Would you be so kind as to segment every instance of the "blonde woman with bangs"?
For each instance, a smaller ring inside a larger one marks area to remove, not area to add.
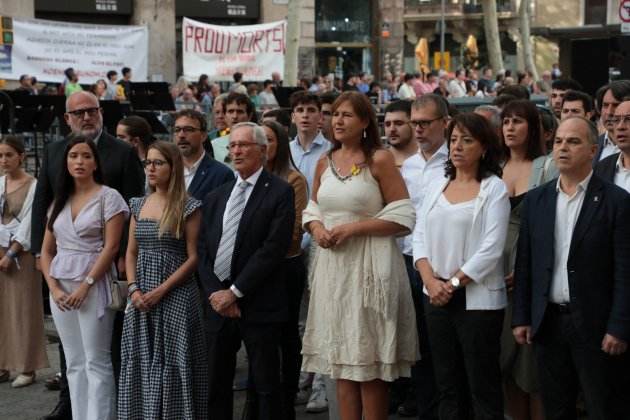
[[[199,209],[201,202],[188,196],[185,188],[182,159],[178,148],[173,143],[158,141],[149,146],[146,158],[143,162],[150,190],[149,195],[131,199],[130,206],[132,214],[126,260],[130,302],[126,312],[122,343],[122,365],[120,377],[118,403],[118,418],[130,420],[139,419],[207,419],[207,357],[202,325],[200,297],[194,274],[198,260],[196,246],[201,217]]]

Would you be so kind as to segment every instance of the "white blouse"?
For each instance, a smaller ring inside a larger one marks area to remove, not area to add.
[[[474,212],[475,200],[451,204],[442,193],[435,206],[431,208],[427,216],[426,244],[432,257],[430,262],[436,277],[444,279],[449,279],[453,277],[466,261],[465,253],[469,235],[472,227]]]
[[[30,186],[21,210],[19,215],[9,223],[5,225],[0,222],[0,246],[4,247],[8,247],[11,241],[16,241],[22,245],[24,251],[29,251],[31,244],[31,213],[37,181],[33,180]],[[0,196],[5,194],[6,176],[0,176]]]

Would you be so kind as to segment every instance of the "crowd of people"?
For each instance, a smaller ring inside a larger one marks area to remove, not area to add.
[[[211,127],[202,107],[182,107],[173,116],[172,141],[156,141],[146,120],[134,115],[120,120],[115,137],[105,132],[98,94],[72,88],[75,78],[68,76],[65,120],[72,131],[67,138],[47,144],[37,180],[24,171],[25,144],[15,135],[0,138],[0,247],[0,330],[0,379],[20,388],[35,382],[36,371],[47,366],[42,316],[41,275],[48,286],[52,316],[60,338],[61,375],[59,404],[45,419],[233,419],[236,356],[243,343],[248,355],[247,416],[252,419],[293,420],[304,389],[309,386],[308,411],[328,411],[330,420],[383,420],[393,411],[423,419],[575,419],[579,408],[595,419],[624,419],[629,409],[630,275],[630,80],[614,81],[600,88],[593,99],[571,78],[535,84],[526,72],[513,85],[508,74],[494,81],[487,70],[471,89],[472,72],[458,71],[447,84],[441,74],[405,75],[398,90],[383,89],[375,102],[367,79],[353,75],[337,93],[334,78],[321,78],[291,95],[289,111],[270,104],[279,75],[265,82],[256,102],[239,73],[227,93],[202,76],[195,92],[185,81],[173,86],[173,95],[195,98],[204,85],[200,101],[212,115]],[[459,112],[447,99],[471,93],[496,97],[473,112]],[[530,93],[547,92],[550,107],[533,104]],[[382,128],[374,110],[386,91],[391,93],[384,105]],[[116,305],[121,279],[125,280],[127,305]],[[123,83],[115,95],[126,95]]]

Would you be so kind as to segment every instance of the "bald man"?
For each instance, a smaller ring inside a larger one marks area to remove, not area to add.
[[[554,142],[553,157],[560,174],[559,178],[529,192],[523,203],[515,273],[514,307],[512,324],[514,337],[519,344],[534,343],[545,413],[548,419],[576,419],[576,398],[579,387],[583,390],[589,419],[625,419],[629,409],[627,378],[627,344],[630,339],[630,195],[624,190],[592,173],[591,162],[597,150],[597,130],[591,122],[581,117],[570,117],[560,122]]]

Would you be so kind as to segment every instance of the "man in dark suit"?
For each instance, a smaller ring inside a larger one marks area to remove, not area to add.
[[[587,120],[577,116],[561,121],[554,143],[553,156],[560,174],[557,181],[548,183],[528,193],[524,200],[515,272],[514,304],[512,326],[517,343],[534,343],[546,417],[552,419],[576,419],[576,396],[579,388],[583,389],[589,419],[626,419],[630,406],[627,394],[627,344],[630,339],[630,194],[592,173],[591,162],[596,149],[597,129]]]
[[[144,195],[144,173],[136,153],[130,145],[103,132],[103,119],[98,100],[94,95],[88,92],[77,92],[67,98],[65,119],[71,129],[72,134],[84,135],[95,140],[101,163],[106,185],[116,189],[128,201],[131,197]],[[68,139],[49,143],[44,150],[42,165],[37,182],[32,211],[31,249],[34,254],[39,255],[44,234],[47,209],[53,201],[57,185],[57,178],[64,164],[63,158]],[[65,380],[62,380],[59,404],[45,419],[51,420],[71,419],[69,394]],[[120,370],[120,339],[122,331],[122,312],[116,318],[112,343],[112,360],[115,372]],[[124,233],[118,265],[120,271],[124,265],[127,237]],[[62,376],[65,376],[65,358],[60,344],[60,352]]]
[[[246,122],[232,126],[228,145],[238,179],[213,190],[205,199],[199,245],[199,273],[202,286],[211,308],[208,321],[209,339],[210,390],[209,405],[214,420],[232,420],[233,402],[232,388],[237,354],[242,339],[248,353],[250,377],[258,402],[257,419],[262,420],[276,420],[282,417],[279,398],[280,384],[279,337],[282,324],[287,318],[287,300],[282,265],[290,244],[295,216],[293,190],[286,182],[270,174],[263,168],[266,151],[266,137],[263,129],[254,123]]]
[[[234,179],[234,174],[228,166],[213,159],[205,151],[203,144],[207,135],[207,123],[204,115],[197,111],[191,110],[182,110],[174,115],[174,142],[181,151],[184,165],[184,177],[187,190],[191,196],[201,200],[210,192],[219,186]]]
[[[610,121],[613,129],[615,141],[621,153],[616,153],[605,158],[596,165],[594,170],[595,174],[608,181],[613,183],[630,192],[630,100],[625,99],[622,103],[618,105]]]
[[[606,132],[598,137],[598,146],[597,151],[593,160],[593,167],[600,161],[613,154],[618,152],[614,136],[614,128],[610,122],[610,118],[614,115],[616,109],[626,96],[630,96],[630,80],[616,80],[602,88],[596,102],[600,112],[600,122],[602,126],[606,128]]]

